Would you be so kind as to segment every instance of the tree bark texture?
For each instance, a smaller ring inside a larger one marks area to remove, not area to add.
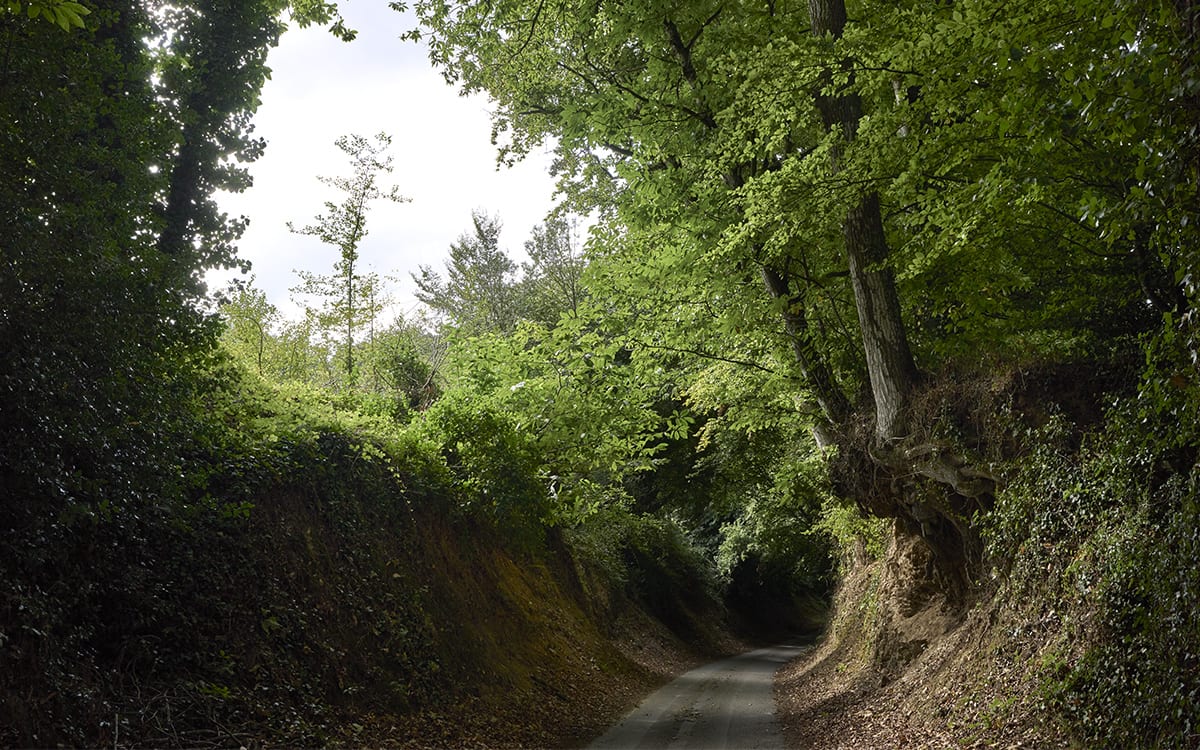
[[[916,370],[907,340],[892,271],[881,265],[886,259],[888,250],[882,223],[878,196],[873,193],[866,196],[848,213],[843,226],[847,257],[876,413],[876,437],[881,441],[889,441],[903,436],[906,430],[905,419],[908,398],[916,379]]]

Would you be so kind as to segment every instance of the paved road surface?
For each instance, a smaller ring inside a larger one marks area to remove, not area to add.
[[[701,750],[762,750],[783,749],[784,742],[774,715],[773,676],[779,668],[805,650],[804,646],[785,645],[761,649],[712,663],[688,672],[654,693],[619,723],[589,746],[594,750],[644,750],[678,748]]]

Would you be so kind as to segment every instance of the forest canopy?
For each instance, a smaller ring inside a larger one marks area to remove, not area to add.
[[[1197,86],[1194,8],[1166,3],[958,3],[937,8],[815,0],[809,3],[415,3],[433,62],[464,91],[484,91],[496,101],[495,136],[503,154],[516,158],[537,144],[555,143],[562,190],[577,211],[601,211],[603,220],[591,243],[591,273],[607,296],[601,318],[649,351],[694,352],[717,368],[747,362],[758,393],[789,393],[818,438],[898,475],[913,472],[947,485],[960,500],[991,496],[995,479],[968,457],[929,449],[932,425],[917,423],[914,400],[924,377],[949,367],[1098,356],[1164,336],[1195,362],[1193,323],[1196,210]],[[905,499],[876,492],[856,499],[885,515],[905,515]],[[854,437],[863,389],[870,393],[871,438]],[[729,408],[709,377],[704,393],[712,407]]]

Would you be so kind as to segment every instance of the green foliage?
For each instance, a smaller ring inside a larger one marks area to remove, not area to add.
[[[155,471],[172,465],[168,435],[177,424],[177,410],[154,418],[155,402],[167,403],[171,387],[163,382],[173,365],[167,357],[195,347],[200,322],[195,314],[181,308],[173,295],[157,294],[150,288],[166,276],[161,260],[154,258],[152,238],[135,240],[138,224],[155,221],[151,215],[123,210],[126,205],[146,204],[164,185],[161,178],[147,174],[144,165],[170,137],[163,123],[149,120],[152,94],[141,77],[149,75],[150,61],[101,41],[94,30],[67,35],[45,24],[2,15],[9,53],[5,55],[5,96],[0,97],[5,145],[0,151],[0,225],[6,235],[0,271],[0,417],[9,436],[0,452],[0,474],[8,492],[2,510],[20,529],[28,523],[15,520],[58,511],[77,497],[97,501],[108,493],[120,504],[133,492],[150,492]],[[118,183],[96,178],[90,166],[129,178]],[[128,84],[128,96],[113,102],[107,86]],[[144,265],[130,262],[125,257],[145,250],[151,254]],[[107,127],[95,127],[97,110],[108,110]],[[126,20],[135,28],[146,20],[132,13]],[[57,78],[74,81],[69,91]],[[176,326],[164,321],[176,314]]]
[[[491,95],[502,160],[553,141],[567,206],[600,215],[585,258],[564,219],[536,228],[522,276],[499,246],[500,221],[477,213],[442,276],[423,267],[417,294],[454,329],[453,349],[404,323],[378,327],[383,281],[356,266],[370,201],[401,198],[376,180],[391,169],[387,137],[339,139],[355,174],[326,181],[346,196],[299,231],[339,249],[333,274],[302,279],[326,304],[291,324],[255,289],[241,289],[222,307],[224,355],[214,348],[219,326],[202,312],[203,270],[231,266],[243,221],[222,216],[213,194],[246,186],[245,163],[262,151],[249,126],[284,9],[350,38],[334,4],[321,0],[123,4],[31,0],[4,4],[0,110],[0,418],[8,438],[0,448],[0,647],[17,667],[0,674],[0,689],[15,697],[21,675],[43,675],[54,742],[83,744],[125,704],[94,686],[188,671],[186,711],[255,710],[254,685],[280,683],[318,708],[308,722],[298,701],[267,721],[297,723],[296,742],[322,745],[332,702],[286,680],[291,662],[250,663],[268,678],[249,679],[218,633],[192,627],[244,584],[231,606],[282,653],[326,652],[331,640],[311,640],[328,586],[350,587],[364,611],[353,637],[387,644],[389,665],[350,685],[420,697],[427,664],[428,635],[415,594],[389,590],[381,608],[352,581],[387,580],[395,544],[377,529],[448,502],[461,528],[486,527],[528,551],[557,523],[619,583],[676,624],[715,592],[714,558],[729,580],[749,570],[810,588],[826,581],[829,542],[877,558],[888,530],[831,497],[820,442],[852,433],[850,395],[869,388],[863,278],[896,276],[904,323],[922,361],[1025,361],[1102,353],[1138,340],[1147,360],[1140,397],[1115,404],[1103,429],[1082,437],[1064,414],[1007,436],[1022,452],[984,525],[996,569],[1018,595],[1057,597],[1087,615],[1062,627],[1079,652],[1047,678],[1050,699],[1089,743],[1183,745],[1197,735],[1197,409],[1197,224],[1196,19],[1186,4],[974,0],[938,6],[859,2],[846,29],[814,37],[830,4],[627,2],[416,2],[433,61],[467,90]],[[262,558],[253,541],[290,539],[274,552],[324,557],[326,566],[298,592],[292,582],[245,580]],[[849,251],[855,211],[878,202],[880,249],[864,268]],[[278,514],[262,498],[298,504],[294,515]],[[284,517],[313,521],[268,534]],[[36,738],[24,725],[0,741]]]
[[[1197,355],[1195,326],[1191,319],[1194,310],[1182,319],[1168,315],[1160,332],[1144,341],[1145,363],[1134,420],[1141,426],[1151,426],[1166,420],[1171,429],[1139,429],[1124,437],[1126,441],[1142,440],[1146,450],[1173,456],[1172,468],[1182,471],[1180,456],[1200,443],[1200,425],[1192,418],[1200,409],[1200,359]]]
[[[69,31],[72,27],[84,28],[85,24],[83,17],[91,13],[91,9],[77,2],[70,0],[31,0],[23,5],[19,0],[6,0],[6,9],[8,13],[16,14],[24,11],[29,18],[40,18],[57,25],[64,31]]]
[[[1021,439],[1031,448],[1023,459],[1020,473],[1009,482],[996,507],[986,518],[987,534],[995,556],[1000,560],[1011,559],[1024,544],[1032,549],[1053,547],[1059,541],[1077,544],[1090,527],[1079,527],[1080,515],[1095,522],[1097,518],[1096,497],[1092,494],[1082,492],[1081,469],[1071,446],[1073,425],[1062,415],[1054,415],[1042,428],[1022,430]],[[1063,503],[1072,508],[1071,513],[1061,513]]]
[[[214,462],[212,449],[234,439],[207,407],[227,394],[232,377],[212,353],[218,327],[202,310],[204,270],[234,264],[232,245],[244,225],[216,211],[215,191],[245,186],[243,163],[254,158],[262,145],[248,137],[248,120],[265,74],[264,59],[281,29],[277,2],[188,3],[187,5],[37,2],[23,5],[71,34],[22,13],[0,12],[5,47],[0,73],[0,234],[0,420],[6,427],[0,454],[0,624],[6,667],[0,671],[0,691],[6,695],[0,738],[4,744],[110,744],[96,735],[119,714],[128,717],[119,685],[167,670],[195,667],[206,650],[189,614],[221,607],[213,590],[200,585],[243,561],[225,543],[247,524],[247,491],[261,480],[262,469],[246,454]]]
[[[980,2],[934,8],[875,3],[857,6],[842,38],[835,43],[814,39],[804,5],[719,7],[714,3],[566,3],[547,10],[538,2],[414,4],[434,63],[467,91],[485,91],[498,102],[494,125],[506,158],[553,137],[565,192],[574,204],[605,212],[593,245],[593,272],[614,290],[647,344],[696,351],[720,339],[724,357],[764,367],[764,351],[790,364],[797,343],[808,361],[793,391],[830,392],[814,362],[827,361],[835,390],[853,393],[865,370],[842,240],[842,220],[867,190],[878,192],[910,335],[924,361],[989,352],[1015,356],[1091,353],[1116,337],[1154,329],[1158,310],[1179,308],[1185,249],[1194,243],[1196,181],[1181,178],[1194,164],[1194,122],[1178,105],[1196,90],[1187,24],[1166,6],[1144,13],[1137,4],[1114,9],[1105,4]],[[849,134],[825,127],[817,93],[860,99],[863,116]],[[762,269],[781,272],[789,294],[773,299],[761,292]],[[792,343],[777,331],[784,311],[804,324]]]
[[[354,344],[353,378],[346,378],[345,368],[335,366],[346,346],[327,341],[315,311],[307,310],[303,322],[285,322],[276,307],[267,301],[263,292],[253,287],[253,278],[247,284],[235,284],[219,311],[226,325],[220,339],[225,351],[249,371],[277,384],[302,384],[339,393],[345,403],[358,403],[371,414],[388,414],[398,421],[406,420],[415,411],[427,408],[441,393],[436,371],[445,349],[438,337],[399,319],[382,328],[368,317],[365,339]],[[372,273],[358,291],[376,292],[378,279]],[[380,305],[369,296],[362,309],[377,315]]]
[[[325,202],[326,213],[316,216],[316,223],[297,229],[289,223],[289,229],[297,234],[315,236],[322,242],[338,249],[340,255],[330,276],[298,271],[302,283],[292,291],[323,299],[315,317],[328,337],[341,339],[342,358],[345,363],[345,387],[354,388],[358,373],[355,368],[356,331],[367,326],[373,329],[386,301],[382,295],[382,283],[376,273],[363,274],[358,266],[358,247],[367,234],[367,215],[370,202],[381,200],[401,202],[409,200],[399,195],[396,185],[386,189],[378,184],[379,177],[392,171],[393,158],[385,153],[392,142],[390,136],[382,132],[375,136],[375,145],[361,135],[341,136],[335,143],[349,158],[354,171],[352,177],[324,177],[318,178],[345,195],[341,203]]]
[[[221,305],[220,312],[225,325],[221,341],[234,357],[246,363],[260,376],[279,369],[281,356],[272,334],[281,321],[279,309],[268,301],[264,292],[253,287],[254,276],[247,283],[236,287],[228,300]]]
[[[438,445],[455,483],[453,496],[464,514],[490,523],[518,541],[526,543],[538,541],[549,512],[548,483],[539,470],[540,464],[533,436],[521,427],[514,415],[494,405],[461,394],[451,393],[441,399],[423,414],[418,425],[421,435]]]
[[[202,3],[187,14],[126,3],[94,8],[87,27],[68,34],[21,16],[0,15],[5,37],[0,158],[0,225],[6,238],[0,272],[0,418],[10,435],[0,453],[0,480],[9,492],[0,508],[5,520],[37,537],[62,513],[128,512],[173,499],[189,481],[181,471],[198,395],[211,386],[206,373],[217,326],[201,310],[203,269],[232,264],[232,244],[242,227],[216,211],[213,196],[218,189],[236,189],[243,171],[235,164],[255,157],[258,146],[243,136],[265,72],[262,63],[279,30],[273,2],[249,2],[230,7]]]
[[[797,588],[823,589],[829,572],[830,552],[826,539],[812,533],[822,505],[830,493],[824,460],[815,450],[803,422],[789,426],[762,424],[752,433],[726,420],[732,416],[728,411],[724,416],[708,418],[697,441],[688,448],[695,451],[686,479],[678,482],[676,494],[665,496],[667,510],[687,520],[710,544],[718,570],[727,580],[743,563],[759,570],[763,579],[772,579]]]
[[[609,484],[604,484],[585,478],[577,477],[569,479],[566,483],[560,484],[563,477],[550,476],[550,490],[553,500],[551,523],[557,526],[571,528],[585,524],[594,516],[610,512],[629,512],[633,500],[623,488]]]
[[[683,626],[704,610],[715,608],[720,588],[718,577],[707,552],[691,538],[679,523],[671,519],[631,513],[615,504],[609,504],[602,510],[589,516],[582,523],[564,530],[564,535],[579,557],[600,568],[608,586],[625,592],[645,604],[670,627]]]
[[[361,358],[363,371],[362,385],[373,393],[390,394],[397,416],[401,417],[426,408],[441,394],[436,379],[437,342],[416,329],[398,323],[386,330],[377,333],[369,340]]]
[[[162,150],[145,158],[140,168],[165,177],[165,191],[148,205],[158,206],[159,220],[131,237],[154,233],[156,251],[171,260],[169,287],[195,301],[205,293],[200,268],[230,268],[240,264],[235,257],[235,244],[247,224],[244,216],[233,220],[218,209],[216,191],[240,192],[250,184],[245,165],[262,153],[265,144],[252,136],[251,118],[259,103],[259,93],[267,77],[266,56],[285,28],[280,15],[285,4],[279,0],[254,0],[232,3],[215,0],[198,0],[186,7],[168,4],[148,10],[150,25],[140,30],[125,25],[139,5],[122,2],[112,17],[121,34],[141,34],[117,46],[153,62],[153,75],[148,77],[155,96],[145,122],[170,124],[171,137]],[[112,88],[109,95],[120,98],[120,88]],[[103,122],[103,108],[96,110]]]
[[[1195,563],[1200,551],[1200,507],[1193,476],[1187,488],[1183,479],[1159,489],[1147,504],[1124,519],[1098,527],[1083,553],[1087,556],[1072,567],[1077,581],[1091,590],[1099,611],[1096,639],[1063,681],[1052,684],[1051,698],[1090,746],[1184,748],[1193,745],[1200,725],[1200,684],[1195,667],[1200,661],[1200,640],[1195,627],[1200,579]]]
[[[533,228],[530,239],[525,242],[525,250],[530,259],[523,267],[521,296],[525,310],[523,317],[552,328],[562,315],[577,316],[587,293],[581,281],[586,264],[574,224],[566,218],[556,216]]]
[[[73,744],[109,744],[114,733],[156,744],[178,739],[173,733],[271,706],[270,732],[299,743],[316,741],[328,732],[334,714],[319,677],[324,669],[345,669],[348,663],[336,650],[349,637],[386,649],[374,665],[365,665],[355,682],[389,674],[403,700],[417,700],[431,688],[425,665],[431,645],[417,586],[396,580],[397,534],[414,533],[413,512],[435,510],[453,484],[437,448],[413,432],[399,432],[388,416],[370,416],[367,403],[301,385],[273,387],[227,362],[216,361],[184,404],[191,416],[171,483],[159,479],[154,503],[138,503],[113,493],[97,504],[77,501],[30,530],[48,543],[40,547],[21,534],[0,540],[0,612],[9,667],[4,678],[31,680],[38,710],[12,713],[0,737],[15,744],[28,744],[33,736]],[[323,615],[334,595],[357,613],[357,621],[335,633]],[[131,684],[160,696],[152,706],[139,699]],[[118,713],[123,723],[118,731],[98,720]],[[154,718],[168,705],[176,717],[172,725]],[[263,651],[251,645],[262,637],[279,647]],[[246,570],[280,573],[246,577]],[[293,562],[284,576],[281,558]]]
[[[466,335],[493,333],[507,334],[512,332],[521,313],[518,288],[514,278],[517,266],[500,246],[499,239],[502,226],[498,217],[491,217],[481,211],[473,211],[472,216],[473,230],[464,234],[450,247],[445,280],[429,266],[420,266],[420,275],[411,275],[417,287],[415,294],[418,299],[445,319],[447,323]]]
[[[899,10],[886,24],[896,31],[869,54],[889,56],[889,65],[908,71],[941,70],[944,76],[874,72],[872,87],[905,92],[875,114],[863,139],[873,141],[870,153],[895,159],[893,195],[899,207],[898,224],[911,233],[902,253],[906,278],[929,273],[933,289],[920,310],[921,326],[936,326],[949,335],[941,346],[958,347],[982,340],[995,350],[1000,342],[1052,352],[1062,346],[1082,346],[1091,336],[1145,330],[1156,322],[1145,300],[1169,305],[1171,261],[1148,254],[1147,236],[1124,221],[1131,216],[1106,207],[1126,200],[1146,142],[1172,143],[1178,136],[1125,109],[1129,101],[1119,91],[1127,86],[1141,101],[1161,100],[1147,76],[1158,77],[1174,63],[1154,39],[1172,35],[1162,20],[1129,7],[1116,12],[1101,4],[997,4],[981,2],[943,11]],[[1071,28],[1061,44],[1045,43],[1062,28]],[[1147,44],[1130,46],[1123,38],[1143,37]]]
[[[848,506],[844,501],[834,498],[827,498],[821,510],[821,516],[818,522],[813,526],[813,530],[829,535],[834,541],[844,560],[860,548],[870,561],[882,560],[891,536],[891,524],[887,519],[866,517],[856,508]]]
[[[824,593],[832,582],[835,549],[831,542],[844,545],[848,541],[831,535],[822,522],[822,507],[832,503],[824,462],[818,454],[803,454],[802,441],[789,444],[783,451],[778,450],[778,434],[769,433],[763,442],[776,449],[766,465],[758,468],[760,475],[756,480],[739,458],[751,458],[766,447],[753,441],[725,459],[718,470],[719,484],[724,493],[737,492],[737,500],[714,493],[713,501],[732,507],[729,520],[721,524],[715,556],[717,568],[735,590],[752,578],[754,587],[776,590],[786,599],[803,594]],[[711,460],[707,454],[701,462]]]
[[[330,23],[329,32],[343,41],[353,41],[357,35],[357,31],[346,26],[336,3],[325,0],[291,0],[287,4],[291,18],[303,29],[315,23]]]
[[[1031,447],[987,521],[992,555],[1009,582],[1012,595],[1055,602],[1064,641],[1075,646],[1062,663],[1044,665],[1046,702],[1063,715],[1087,746],[1183,748],[1193,744],[1197,729],[1196,697],[1200,695],[1195,666],[1200,656],[1200,639],[1194,626],[1200,585],[1194,562],[1199,551],[1195,435],[1177,420],[1180,401],[1195,399],[1195,390],[1163,394],[1150,387],[1137,398],[1117,402],[1101,429],[1080,439],[1069,422],[1060,416],[1022,437]],[[1152,384],[1162,377],[1152,374],[1147,379]]]
[[[421,266],[419,274],[412,274],[416,297],[438,316],[441,323],[461,336],[513,333],[519,323],[527,322],[552,328],[563,315],[575,317],[585,296],[582,280],[585,264],[573,224],[561,216],[550,217],[544,224],[534,227],[524,246],[530,260],[519,267],[500,246],[501,220],[477,210],[472,213],[472,232],[464,233],[450,248],[444,276],[429,266]]]
[[[654,409],[673,392],[672,375],[655,369],[654,361],[632,357],[607,330],[596,328],[594,319],[582,316],[564,321],[551,331],[525,323],[510,337],[478,337],[455,341],[445,365],[449,387],[499,406],[518,417],[521,427],[535,439],[548,475],[586,478],[603,483],[616,483],[628,476],[653,469],[664,446],[663,438],[670,421]]]
[[[552,141],[563,191],[571,208],[601,214],[588,248],[588,306],[581,325],[563,324],[552,362],[565,381],[529,379],[521,368],[492,368],[488,389],[515,388],[518,401],[539,409],[563,392],[588,405],[589,430],[553,408],[527,412],[545,420],[544,436],[567,423],[560,446],[622,412],[603,405],[580,367],[562,367],[577,350],[618,343],[634,367],[609,367],[606,351],[593,358],[610,381],[635,373],[610,395],[621,400],[634,388],[667,386],[641,408],[685,401],[702,430],[694,447],[659,438],[640,452],[635,499],[665,500],[653,477],[693,493],[697,529],[729,523],[731,552],[752,547],[745,535],[771,528],[752,519],[786,515],[765,499],[795,464],[753,458],[743,475],[724,469],[720,433],[768,436],[799,450],[810,426],[841,447],[859,433],[850,396],[869,386],[877,404],[891,403],[888,437],[904,438],[909,390],[905,337],[928,370],[949,359],[970,364],[1097,358],[1139,340],[1154,361],[1159,340],[1195,358],[1195,322],[1185,297],[1194,290],[1197,208],[1195,95],[1198,87],[1194,9],[1163,5],[981,0],[937,6],[854,3],[844,28],[825,17],[841,3],[774,4],[525,1],[447,3],[415,2],[432,62],[467,92],[485,92],[495,100],[494,132],[505,160]],[[1033,435],[1012,437],[1043,443],[1007,491],[1045,500],[1001,505],[991,525],[997,555],[1028,551],[1032,567],[1049,545],[1076,544],[1115,507],[1111,489],[1095,484],[1100,465]],[[1195,418],[1194,366],[1179,362],[1145,385],[1148,409],[1168,408],[1189,426]],[[859,533],[845,511],[829,508],[825,529],[848,542]],[[915,486],[903,468],[883,461],[899,496]],[[869,215],[880,220],[869,253],[854,254]],[[687,449],[713,451],[704,474]],[[880,381],[895,384],[895,403],[882,399]],[[856,505],[890,507],[875,497],[855,497]],[[1113,477],[1128,477],[1129,468],[1106,464]],[[649,420],[628,434],[653,435]],[[753,501],[747,521],[734,520]]]

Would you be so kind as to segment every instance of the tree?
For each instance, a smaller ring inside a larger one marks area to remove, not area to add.
[[[439,395],[438,372],[445,351],[433,335],[402,321],[397,321],[378,334],[363,354],[373,375],[372,392],[395,395],[401,413],[423,410],[432,404]]]
[[[1138,4],[998,2],[990,0],[931,7],[870,2],[857,5],[852,23],[841,0],[751,4],[656,1],[549,4],[526,0],[451,4],[416,3],[433,60],[450,80],[496,99],[494,130],[503,158],[514,158],[553,138],[565,191],[577,209],[603,211],[589,273],[607,291],[605,317],[622,321],[631,346],[740,364],[759,375],[764,393],[791,388],[797,408],[826,437],[862,458],[861,470],[895,478],[862,490],[856,500],[882,515],[907,517],[918,476],[947,493],[939,518],[956,532],[930,541],[950,558],[971,546],[965,522],[994,489],[992,478],[931,440],[939,426],[915,423],[907,410],[918,384],[917,364],[936,370],[948,356],[977,363],[985,356],[1062,356],[1155,329],[1155,307],[1180,320],[1189,243],[1176,229],[1195,225],[1194,141],[1195,76],[1181,40],[1194,38],[1194,17],[1165,6],[1155,13]],[[857,427],[865,413],[875,425],[866,438]],[[849,397],[869,392],[870,404]]]
[[[765,60],[759,40],[770,40],[781,51],[767,56],[780,58],[807,41],[809,20],[792,6],[727,9],[715,3],[644,3],[635,6],[581,5],[546,7],[540,4],[460,5],[452,15],[434,3],[417,5],[431,37],[431,57],[468,90],[485,90],[499,101],[495,128],[506,154],[516,154],[548,136],[556,138],[569,194],[584,210],[614,199],[619,212],[613,234],[647,233],[646,241],[623,242],[643,269],[673,277],[665,284],[647,278],[639,288],[671,294],[685,275],[694,279],[696,294],[717,301],[718,325],[740,326],[746,288],[759,277],[780,281],[768,287],[786,321],[802,371],[815,375],[807,383],[819,403],[831,405],[827,421],[839,423],[849,409],[821,345],[813,345],[809,318],[796,305],[813,306],[792,275],[792,267],[809,265],[797,243],[732,231],[751,209],[739,195],[754,178],[779,172],[785,164],[778,154],[798,154],[797,161],[822,138],[817,120],[791,111],[745,126],[730,106],[741,80],[758,81],[778,59]],[[813,108],[812,84],[793,82],[780,105]],[[721,245],[721,249],[705,258],[705,245]]]
[[[242,225],[216,211],[213,193],[247,184],[238,164],[253,159],[261,144],[248,138],[248,126],[265,74],[264,58],[282,30],[280,0],[174,3],[84,0],[86,15],[71,3],[49,1],[0,4],[0,325],[0,488],[0,621],[5,622],[5,667],[0,672],[0,691],[9,696],[3,737],[16,744],[95,744],[83,734],[85,701],[63,689],[84,674],[111,673],[90,643],[102,632],[116,651],[125,649],[134,617],[150,632],[163,625],[162,599],[128,574],[178,529],[201,520],[194,510],[198,465],[221,427],[208,408],[214,392],[228,385],[212,357],[220,326],[204,309],[204,270],[234,264],[233,247]],[[56,24],[28,16],[32,8],[49,8]],[[96,684],[92,699],[107,694]]]
[[[452,245],[444,279],[429,266],[421,266],[418,274],[411,275],[416,286],[415,297],[431,309],[445,316],[452,326],[467,334],[491,332],[507,333],[512,331],[519,317],[518,293],[514,278],[517,267],[498,243],[502,226],[498,217],[490,217],[480,209],[472,212],[472,231],[461,235]]]
[[[582,277],[585,263],[573,224],[563,217],[552,217],[543,224],[535,227],[524,247],[530,259],[523,267],[521,295],[529,316],[549,327],[553,326],[561,315],[577,315],[584,296]]]
[[[910,393],[916,381],[916,367],[911,354],[891,268],[888,264],[889,249],[882,218],[878,193],[869,188],[861,195],[853,199],[842,223],[843,240],[875,408],[876,438],[882,443],[902,438],[906,429],[904,421]],[[852,68],[853,61],[845,60],[836,67],[831,66],[825,72],[828,81],[815,98],[824,127],[834,132],[830,155],[830,178],[837,178],[842,157],[840,143],[850,144],[856,138],[863,112],[862,96],[854,89],[853,72],[844,83],[834,81],[835,72]],[[845,0],[809,0],[809,11],[813,34],[836,55],[837,42],[843,37],[847,20]]]
[[[267,300],[265,292],[253,287],[254,277],[247,283],[237,285],[228,301],[221,306],[220,312],[226,323],[223,339],[234,355],[251,364],[259,375],[275,374],[274,357],[269,357],[269,350],[275,349],[275,329],[282,320],[278,308]]]
[[[4,360],[0,382],[0,419],[12,433],[0,460],[4,483],[26,508],[103,500],[116,506],[166,492],[162,477],[179,475],[165,468],[178,461],[169,431],[190,419],[188,390],[201,390],[199,370],[218,331],[202,308],[204,269],[234,264],[231,247],[242,225],[216,212],[213,193],[246,184],[237,162],[254,159],[258,149],[245,130],[265,75],[264,58],[281,30],[281,3],[268,0],[192,4],[187,8],[115,1],[85,4],[91,11],[70,33],[25,13],[0,12],[5,51],[0,67],[0,109],[3,137],[0,149],[0,227],[5,238],[0,271],[0,337]],[[37,3],[26,7],[67,7],[65,3]]]
[[[377,274],[362,274],[358,267],[358,247],[367,234],[367,215],[370,203],[377,200],[403,202],[409,200],[399,195],[397,186],[383,188],[378,183],[381,173],[391,173],[393,158],[385,152],[392,142],[389,135],[381,133],[376,136],[374,145],[364,137],[355,135],[341,137],[335,143],[350,159],[354,174],[349,177],[319,177],[321,181],[346,194],[341,203],[326,202],[326,213],[316,216],[316,223],[297,229],[289,222],[289,229],[298,234],[314,236],[339,250],[340,258],[334,263],[334,274],[322,275],[299,271],[302,283],[292,291],[324,298],[321,316],[322,323],[331,329],[342,329],[345,334],[342,341],[347,385],[352,388],[355,380],[354,359],[356,329],[375,320],[382,308],[381,281]]]
[[[279,17],[286,4],[277,0],[202,0],[188,7],[165,5],[158,11],[162,19],[155,75],[158,109],[178,125],[168,158],[157,165],[166,173],[167,184],[161,199],[161,226],[155,245],[177,276],[173,285],[199,295],[204,291],[193,271],[196,267],[233,267],[235,243],[244,228],[245,220],[229,221],[215,203],[216,190],[240,191],[250,183],[246,171],[236,163],[251,160],[261,153],[265,143],[252,137],[250,120],[258,102],[258,94],[269,72],[265,64],[267,52],[276,44],[284,27]]]

